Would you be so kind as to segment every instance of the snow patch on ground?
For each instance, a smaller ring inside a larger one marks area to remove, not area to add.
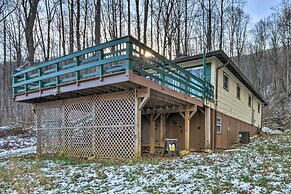
[[[24,193],[291,193],[290,172],[291,155],[290,144],[290,134],[282,134],[278,135],[269,135],[255,139],[250,143],[230,152],[208,153],[192,153],[182,158],[175,158],[166,160],[152,161],[131,161],[119,163],[113,163],[109,159],[107,164],[106,162],[79,162],[63,159],[16,159],[0,160],[0,174],[8,174],[2,179],[0,179],[0,193],[13,193],[17,192]]]
[[[0,158],[16,157],[22,156],[30,154],[32,154],[36,153],[36,147],[34,146],[30,146],[32,147],[28,147],[12,150],[11,150],[0,152]]]
[[[281,134],[282,132],[283,131],[275,130],[271,129],[267,127],[262,127],[262,132],[272,134]]]
[[[2,132],[2,136],[0,136],[0,158],[3,158],[20,156],[28,154],[35,153],[36,138],[34,134],[35,134],[35,129],[33,128],[26,128],[22,129],[17,126],[2,126],[4,127],[0,127],[0,129]],[[14,135],[9,135],[9,134],[13,134]]]

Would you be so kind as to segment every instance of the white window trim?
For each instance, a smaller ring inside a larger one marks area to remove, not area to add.
[[[252,97],[249,93],[248,98],[248,106],[251,107],[252,107]],[[249,102],[249,98],[250,100],[250,105]]]
[[[220,134],[222,130],[221,129],[222,125],[222,121],[221,117],[217,117],[216,128],[216,132]],[[218,132],[217,129],[218,125],[219,127],[220,127],[220,129]],[[220,125],[219,125],[218,124],[218,120],[220,120]]]
[[[261,104],[262,103],[258,102],[258,114],[261,114]]]
[[[236,90],[237,88],[236,95],[237,99],[241,100],[241,88],[240,84],[237,83],[237,86]],[[237,95],[238,93],[238,88],[240,88],[239,96]]]
[[[227,91],[229,91],[229,75],[225,72],[223,70],[223,88]],[[227,83],[227,87],[224,86],[224,80],[225,82],[224,77],[225,75],[228,79]]]

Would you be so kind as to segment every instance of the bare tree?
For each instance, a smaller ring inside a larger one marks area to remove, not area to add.
[[[34,25],[36,17],[39,0],[31,0],[29,1],[27,0],[22,2],[23,13],[25,18],[25,26],[24,30],[26,39],[26,42],[28,53],[27,61],[31,66],[34,62],[35,49],[34,38],[34,32],[33,34]]]
[[[141,39],[141,35],[140,20],[140,13],[139,11],[140,7],[139,9],[140,5],[139,0],[135,0],[136,9],[136,13],[137,27],[137,38],[139,42]]]
[[[94,0],[95,14],[95,44],[100,44],[101,36],[101,0],[96,0],[95,2]]]
[[[149,4],[149,0],[145,0],[144,7],[144,33],[143,31],[144,38],[143,40],[144,44],[147,44],[147,33],[146,35],[147,31],[148,15]]]

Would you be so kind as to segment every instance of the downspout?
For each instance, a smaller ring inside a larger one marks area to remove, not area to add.
[[[217,115],[218,99],[218,71],[222,68],[228,65],[229,63],[229,59],[227,62],[223,64],[216,68],[216,75],[215,90],[215,123],[214,127],[215,126],[213,130],[214,130],[214,143],[213,148],[216,148],[217,134],[216,125],[217,127]]]

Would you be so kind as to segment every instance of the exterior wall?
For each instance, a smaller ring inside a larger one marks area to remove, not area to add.
[[[150,143],[150,120],[147,116],[143,115],[142,118],[142,122],[141,131],[142,135],[141,138],[141,142],[143,146],[148,146]],[[160,146],[160,118],[157,118],[155,122],[155,146]]]
[[[185,145],[185,123],[184,119],[180,114],[176,113],[172,113],[166,120],[165,124],[166,130],[166,139],[169,138],[178,139],[178,145],[179,149],[184,149]],[[204,114],[198,111],[197,111],[190,121],[190,148],[199,149],[203,149],[205,146],[205,140],[204,142],[205,136],[205,128],[204,130],[205,123],[205,119]],[[144,146],[148,146],[150,142],[150,137],[149,118],[143,115],[142,120],[142,145]],[[158,118],[155,123],[155,141],[156,147],[160,145],[159,135],[160,137],[160,123],[159,118]]]
[[[252,94],[226,67],[224,67],[218,71],[218,105],[217,110],[229,116],[236,118],[245,122],[249,124],[252,124],[257,127],[261,127],[262,103],[254,96]],[[206,59],[206,63],[211,63],[211,84],[214,85],[214,96],[216,89],[216,68],[223,64],[215,57],[211,57]],[[191,61],[178,64],[185,68],[193,67],[198,66],[202,64],[202,59],[201,60]],[[229,91],[226,91],[223,87],[223,72],[226,72],[229,76]],[[237,82],[241,87],[241,101],[236,96],[236,86]],[[252,95],[252,107],[248,107],[248,94]],[[213,109],[215,109],[215,104],[212,102],[204,102]],[[258,103],[260,103],[260,113],[258,113]],[[254,112],[254,123],[252,118]]]
[[[259,114],[256,106],[261,102],[254,96],[252,94],[226,67],[223,68],[218,71],[218,105],[217,110],[222,113],[229,116],[240,120],[245,122],[249,124],[252,124],[257,127],[261,127],[261,109]],[[229,76],[229,89],[227,92],[227,90],[223,88],[223,76],[224,72],[228,74]],[[241,97],[239,100],[236,95],[237,90],[236,85],[237,87],[237,82],[241,87],[241,91],[240,93]],[[252,97],[252,105],[250,108],[248,105],[248,101],[249,93]],[[254,122],[253,119],[253,113],[254,115]]]
[[[254,136],[255,135],[259,132],[258,128],[240,120],[226,115],[222,113],[218,112],[217,117],[221,118],[221,133],[217,133],[216,142],[216,147],[219,148],[227,148],[231,146],[231,145],[235,143],[239,143],[239,132],[244,131],[250,132],[250,136]]]

